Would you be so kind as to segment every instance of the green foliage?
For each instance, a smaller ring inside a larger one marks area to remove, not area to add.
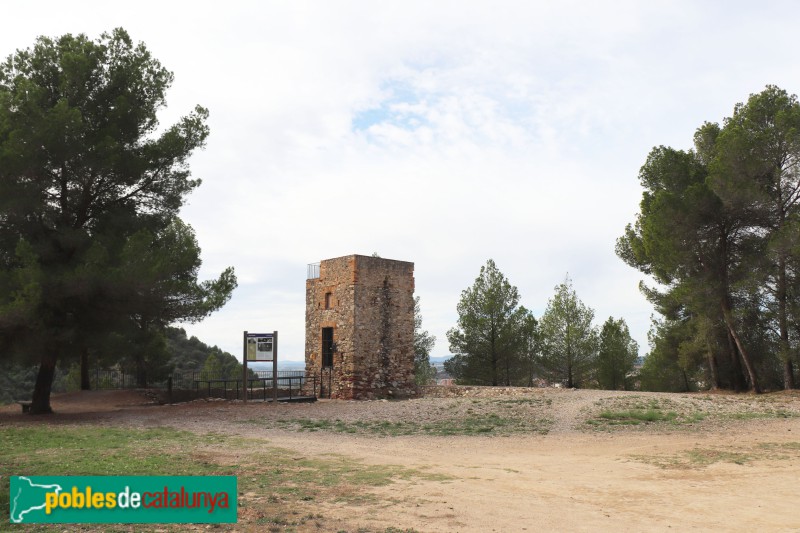
[[[130,359],[142,383],[167,371],[162,328],[177,320],[197,321],[224,304],[237,283],[230,268],[215,281],[197,282],[200,251],[191,229],[176,218],[186,195],[201,183],[191,178],[187,162],[191,153],[206,143],[208,111],[199,106],[172,126],[160,128],[157,116],[173,77],[141,44],[135,45],[124,30],[118,29],[93,41],[84,36],[40,37],[33,48],[18,51],[0,65],[0,354],[24,361],[40,360],[39,375],[34,393],[33,412],[47,412],[57,359],[74,360],[89,350],[110,359],[117,355]],[[110,353],[108,344],[127,349]],[[125,340],[109,338],[112,331]]]
[[[592,324],[595,312],[579,300],[572,286],[571,281],[568,276],[564,282],[557,286],[555,296],[551,298],[539,324],[542,342],[542,365],[546,374],[552,382],[562,383],[569,388],[590,385],[594,379],[597,364],[598,336]]]
[[[148,375],[152,382],[161,382],[171,371],[180,374],[188,372],[202,372],[209,358],[213,358],[220,374],[213,377],[240,379],[242,374],[242,365],[236,357],[215,346],[209,346],[195,337],[188,338],[183,328],[167,327],[165,333],[163,351],[164,359],[158,359],[159,368],[166,369],[157,371],[148,368]],[[0,405],[18,400],[30,400],[37,374],[37,367],[8,359],[0,359]],[[80,366],[76,361],[63,362],[56,368],[52,391],[57,392],[75,391],[80,389]],[[116,366],[127,374],[134,374],[134,360],[120,355],[107,356],[95,361],[93,354],[91,363],[103,366]],[[125,336],[109,336],[109,342],[103,346],[111,352],[128,349],[120,345],[125,342]],[[101,381],[98,388],[109,388],[112,384]],[[111,340],[115,340],[121,343],[115,345]],[[256,374],[250,371],[251,378]]]
[[[776,331],[777,356],[784,366],[783,386],[788,389],[794,387],[794,364],[797,358],[798,340],[791,326],[800,317],[794,313],[800,294],[793,291],[800,263],[797,245],[800,240],[800,103],[796,97],[775,86],[768,86],[760,93],[751,95],[746,103],[737,104],[732,117],[726,120],[717,142],[717,156],[711,166],[711,181],[715,191],[723,201],[736,209],[754,244],[748,282],[767,294],[761,302]]]
[[[64,378],[65,386],[65,390],[68,392],[76,391],[80,390],[80,365],[73,362],[70,366],[68,371]]]
[[[642,287],[648,298],[669,323],[680,323],[685,336],[674,343],[682,370],[693,375],[699,367],[706,375],[705,382],[708,387],[742,389],[748,384],[755,391],[776,385],[776,365],[782,365],[783,387],[794,387],[794,368],[800,344],[797,325],[800,294],[797,290],[800,255],[800,103],[778,87],[771,86],[734,107],[733,116],[724,120],[723,126],[707,123],[696,130],[693,151],[682,151],[664,147],[654,148],[639,174],[644,191],[636,223],[628,226],[617,244],[617,254],[630,265],[653,277],[660,285],[658,290]],[[664,351],[655,359],[665,364],[670,359]]]
[[[497,268],[491,259],[481,268],[480,273],[473,286],[463,291],[458,307],[458,326],[448,331],[447,335],[453,357],[445,362],[445,370],[463,384],[495,385],[516,383],[521,377],[521,361],[526,348],[523,344],[524,338],[522,334],[528,312],[524,307],[520,307],[518,291]]]
[[[660,392],[686,392],[690,390],[694,379],[690,379],[690,374],[697,368],[687,367],[686,360],[680,358],[680,347],[687,335],[685,330],[687,322],[671,321],[666,320],[661,322],[654,322],[649,335],[651,351],[645,359],[640,374],[640,382],[641,390]]]
[[[217,346],[210,347],[193,335],[190,339],[183,328],[173,327],[166,328],[166,337],[168,349],[171,354],[171,362],[174,366],[175,372],[193,371],[201,369],[209,353],[212,351],[223,353]]]
[[[200,379],[241,379],[243,369],[241,364],[234,360],[232,363],[230,360],[231,355],[212,351],[207,357],[200,374]],[[253,372],[249,371],[250,377],[255,377]]]
[[[200,374],[200,379],[217,379],[227,377],[222,375],[222,366],[218,358],[213,354],[209,354],[207,358]]]
[[[175,372],[202,371],[209,371],[213,369],[205,367],[212,365],[214,371],[219,373],[220,378],[228,377],[229,378],[240,379],[242,374],[242,365],[236,357],[216,346],[210,347],[195,337],[188,338],[183,328],[168,327],[166,331],[167,341],[167,349],[170,354],[170,363]],[[213,372],[210,376],[217,377]]]
[[[520,374],[516,384],[530,387],[534,386],[534,381],[539,372],[540,362],[542,347],[542,338],[539,323],[535,318],[532,313],[526,310],[519,333],[519,337],[521,342],[520,363]]]
[[[141,328],[133,321],[119,323],[114,331],[102,336],[94,348],[98,365],[108,368],[116,368],[136,377],[137,386],[143,388],[151,384],[162,381],[172,372],[173,367],[170,363],[170,356],[163,331],[159,328]]]
[[[201,266],[200,249],[192,228],[176,218],[156,234],[142,230],[131,236],[122,248],[120,266],[115,273],[117,283],[127,291],[125,295],[133,314],[141,320],[146,317],[146,321],[163,327],[177,321],[197,322],[225,304],[236,285],[236,279],[231,268],[227,268],[217,279],[198,283],[197,278]]]
[[[706,184],[707,170],[695,153],[679,151],[661,146],[652,150],[640,172],[640,181],[645,190],[635,226],[629,225],[617,244],[617,254],[629,264],[652,276],[668,289],[667,294],[644,288],[645,295],[666,314],[673,313],[682,305],[698,312],[718,312],[718,300],[731,291],[717,275],[721,270],[730,276],[731,237],[735,228],[730,226],[728,213]]]
[[[633,370],[638,357],[638,344],[632,339],[627,325],[623,319],[615,320],[610,316],[602,327],[599,339],[599,348],[597,364],[597,379],[601,388],[612,390],[630,390],[632,385],[631,380]]]
[[[36,376],[37,367],[30,365],[26,365],[16,364],[8,360],[0,360],[0,404],[5,404],[20,400],[30,400]]]
[[[416,385],[429,385],[435,379],[436,371],[430,362],[430,355],[436,340],[435,336],[430,335],[427,330],[422,330],[422,318],[420,308],[420,296],[415,297],[414,314],[414,359],[415,379]]]

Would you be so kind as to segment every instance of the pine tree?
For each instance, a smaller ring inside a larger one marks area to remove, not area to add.
[[[568,388],[590,385],[595,375],[598,344],[597,332],[592,324],[595,312],[580,301],[572,286],[571,280],[567,277],[564,282],[555,288],[556,294],[549,300],[548,305],[539,323],[542,341],[542,365],[551,382],[563,383]]]
[[[463,291],[457,308],[459,316],[458,326],[449,330],[447,335],[453,357],[445,363],[445,370],[461,383],[485,385],[509,385],[518,380],[520,372],[520,361],[523,350],[521,333],[527,311],[519,305],[519,295],[516,287],[512,286],[490,258],[482,268],[473,286]]]

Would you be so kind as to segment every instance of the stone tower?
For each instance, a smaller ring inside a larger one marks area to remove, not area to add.
[[[305,353],[307,388],[316,385],[316,393],[322,398],[361,399],[410,396],[415,392],[413,336],[414,324],[414,290],[413,263],[359,255],[351,255],[327,260],[310,265],[306,285],[306,330]]]

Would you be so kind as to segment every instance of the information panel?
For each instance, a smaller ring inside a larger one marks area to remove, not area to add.
[[[274,342],[273,333],[246,333],[246,353],[248,361],[261,361],[270,362],[274,360]]]

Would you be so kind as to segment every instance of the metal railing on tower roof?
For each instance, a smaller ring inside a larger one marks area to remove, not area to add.
[[[307,265],[307,280],[316,279],[320,277],[320,263],[312,263]]]

